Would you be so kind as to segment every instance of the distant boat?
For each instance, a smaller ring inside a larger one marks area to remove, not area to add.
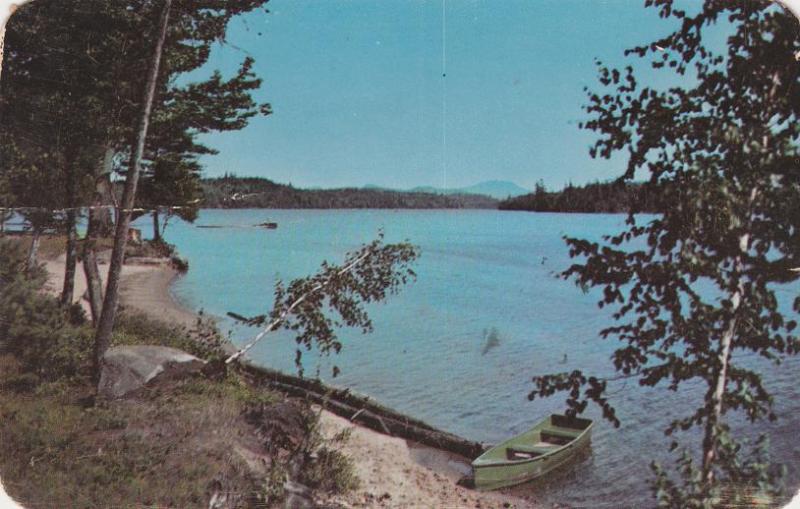
[[[475,488],[482,490],[490,490],[519,484],[540,477],[562,465],[572,458],[581,447],[588,445],[593,424],[592,420],[580,418],[571,418],[564,415],[553,414],[535,425],[532,429],[488,450],[472,462]]]
[[[277,229],[278,225],[276,222],[265,222],[257,225],[257,226],[269,229]]]

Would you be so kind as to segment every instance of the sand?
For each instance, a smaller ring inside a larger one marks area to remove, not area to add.
[[[423,508],[498,508],[510,507],[521,508],[538,507],[536,503],[499,492],[480,492],[457,485],[458,480],[470,470],[468,460],[439,450],[417,444],[400,438],[388,436],[358,425],[324,410],[321,414],[321,428],[324,435],[331,437],[346,428],[351,428],[350,438],[339,446],[340,450],[355,460],[356,472],[360,480],[360,488],[346,496],[330,500],[346,507]],[[121,285],[121,305],[140,311],[169,322],[190,326],[195,323],[197,315],[181,306],[170,293],[170,284],[179,275],[166,261],[141,259],[142,263],[123,266]],[[65,259],[63,255],[57,259],[45,261],[45,266],[50,276],[47,289],[55,294],[60,293],[63,283],[63,274]],[[87,289],[83,268],[78,266],[75,283],[75,301],[82,304],[88,313],[88,302],[82,297]],[[100,263],[100,272],[104,282],[108,271],[108,263]]]
[[[141,263],[124,265],[122,269],[120,302],[122,306],[142,312],[169,323],[190,327],[196,323],[197,315],[179,304],[170,293],[170,286],[175,278],[179,277],[179,273],[170,265],[167,259],[141,259]],[[46,260],[44,264],[49,276],[46,289],[54,294],[60,294],[64,279],[65,254],[53,260]],[[76,271],[74,296],[73,301],[80,303],[89,317],[90,315],[89,302],[84,298],[87,288],[86,280],[82,264],[78,264]],[[104,285],[108,271],[108,263],[101,260],[99,264],[99,270]]]
[[[321,429],[324,436],[332,437],[346,428],[350,428],[350,436],[338,449],[354,459],[356,472],[361,484],[359,489],[345,496],[329,500],[347,507],[370,508],[376,507],[395,508],[500,508],[507,507],[524,508],[541,507],[535,503],[498,492],[480,492],[457,485],[458,480],[470,469],[468,460],[439,450],[413,443],[403,439],[384,435],[367,428],[356,425],[346,419],[328,412],[321,412]]]

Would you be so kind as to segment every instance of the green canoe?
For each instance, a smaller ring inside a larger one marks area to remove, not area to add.
[[[475,487],[482,490],[490,490],[519,484],[541,476],[553,470],[566,462],[582,447],[589,443],[593,423],[590,419],[572,418],[557,414],[552,414],[528,431],[490,449],[472,462]]]

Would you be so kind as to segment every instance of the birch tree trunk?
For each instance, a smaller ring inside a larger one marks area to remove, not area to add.
[[[710,485],[714,480],[714,472],[712,468],[717,456],[717,442],[718,426],[721,421],[723,408],[723,399],[727,383],[727,374],[730,358],[731,348],[737,325],[736,314],[741,304],[743,293],[743,286],[740,275],[737,289],[731,297],[731,317],[721,338],[718,357],[720,363],[713,389],[711,400],[712,408],[706,424],[703,445],[704,452],[703,459],[703,478]],[[739,275],[742,268],[741,258],[737,258],[735,269]],[[746,246],[749,241],[749,235],[744,235],[739,240]]]
[[[728,369],[733,341],[738,323],[737,314],[744,297],[744,267],[743,258],[749,250],[751,236],[750,231],[752,219],[752,208],[757,196],[757,189],[755,186],[751,191],[749,199],[749,212],[746,220],[747,230],[739,238],[739,255],[734,258],[733,276],[737,287],[730,297],[730,317],[720,339],[718,358],[720,362],[711,396],[711,412],[706,423],[703,444],[703,462],[702,466],[703,478],[708,485],[712,484],[714,480],[713,465],[717,457],[718,426],[721,421],[723,410],[723,398],[726,391]]]
[[[110,344],[119,298],[120,279],[132,210],[134,205],[136,192],[141,165],[160,65],[168,26],[171,0],[164,0],[159,26],[159,35],[154,50],[143,97],[141,114],[136,135],[136,141],[132,151],[122,199],[118,210],[114,244],[112,252],[104,301],[95,336],[94,355],[94,380],[98,383],[101,370],[103,356]]]
[[[720,364],[712,394],[711,409],[706,425],[703,443],[703,455],[702,472],[704,481],[710,486],[714,480],[713,464],[717,457],[718,425],[721,420],[723,409],[723,398],[726,390],[728,369],[733,340],[735,336],[737,324],[737,314],[745,294],[744,281],[744,258],[749,252],[753,221],[754,207],[759,194],[758,185],[753,185],[750,191],[747,207],[747,214],[743,221],[745,227],[743,232],[738,239],[738,252],[733,264],[732,275],[735,280],[735,289],[730,298],[731,305],[730,312],[730,317],[720,340],[719,355]],[[772,86],[767,96],[770,102],[775,98],[780,82],[778,74],[774,73],[771,77]],[[762,149],[766,155],[770,144],[769,134],[764,134],[761,141]],[[765,125],[770,113],[765,111]]]

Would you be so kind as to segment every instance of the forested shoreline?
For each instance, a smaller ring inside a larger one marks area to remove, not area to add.
[[[204,197],[203,206],[207,208],[261,208],[284,209],[358,209],[365,208],[390,209],[497,209],[498,200],[484,195],[462,194],[440,194],[420,192],[409,192],[375,189],[351,188],[316,190],[294,188],[290,185],[280,184],[264,178],[225,176],[219,178],[203,179],[201,184]]]
[[[575,186],[570,183],[563,189],[559,191],[547,191],[541,180],[536,186],[533,193],[501,201],[498,205],[499,210],[517,211],[550,212],[603,213],[626,213],[632,210],[639,212],[652,212],[656,210],[655,196],[649,191],[647,186],[641,183],[607,182],[595,182],[580,186]]]
[[[428,192],[402,191],[374,188],[303,189],[290,185],[277,183],[266,178],[226,175],[218,178],[203,178],[200,184],[203,196],[202,207],[209,208],[330,209],[390,208],[405,209],[495,209],[513,211],[602,213],[625,213],[633,208],[640,212],[652,212],[656,209],[655,198],[645,185],[640,183],[594,182],[581,186],[569,184],[560,191],[548,191],[540,180],[533,193],[499,201],[489,196],[477,194],[448,194]]]

